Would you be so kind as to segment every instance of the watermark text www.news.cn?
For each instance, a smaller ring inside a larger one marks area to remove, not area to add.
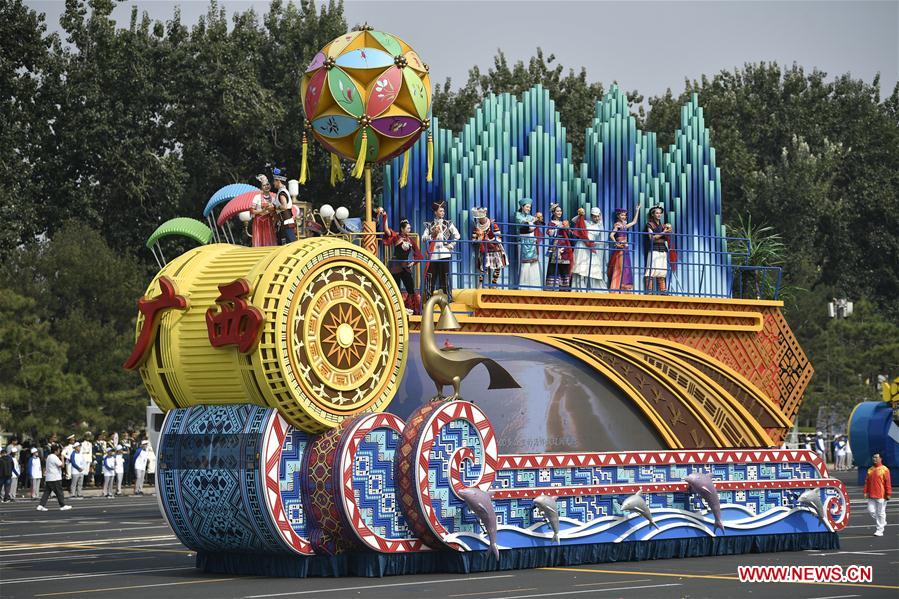
[[[844,567],[839,565],[817,566],[791,566],[779,565],[777,566],[738,566],[738,575],[741,582],[762,582],[766,583],[777,582],[791,583],[802,582],[830,582],[869,583],[873,581],[873,566],[848,565]]]

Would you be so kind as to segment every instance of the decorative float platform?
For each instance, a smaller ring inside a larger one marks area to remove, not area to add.
[[[771,358],[799,363],[805,356],[782,351],[790,341],[776,306],[741,301],[586,297],[562,294],[553,299],[560,306],[577,306],[576,324],[491,315],[501,332],[475,331],[477,314],[460,314],[438,351],[433,348],[443,333],[422,324],[433,320],[440,295],[429,301],[422,318],[410,323],[400,295],[385,266],[362,249],[339,239],[321,237],[275,248],[246,248],[215,244],[193,249],[162,267],[141,303],[134,359],[155,402],[167,412],[160,438],[158,480],[160,507],[179,539],[197,553],[198,566],[210,571],[285,576],[458,572],[651,558],[836,547],[850,513],[846,491],[813,452],[747,448],[772,444],[787,426],[808,370],[807,361],[792,374],[770,364]],[[465,400],[431,401],[436,375],[425,356],[436,351],[443,357],[472,355],[490,368],[476,368],[460,387]],[[756,367],[745,368],[736,352],[756,352]],[[508,377],[501,390],[491,383],[500,369]],[[453,320],[447,308],[436,327]],[[643,450],[627,451],[629,442],[642,444]],[[471,343],[480,354],[456,346]],[[684,481],[705,476],[698,486]],[[544,326],[538,333],[520,327]]]

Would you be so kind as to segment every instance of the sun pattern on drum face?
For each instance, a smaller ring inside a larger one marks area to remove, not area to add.
[[[327,359],[336,367],[342,369],[349,369],[355,361],[360,360],[368,344],[368,337],[366,324],[360,311],[354,306],[347,304],[338,304],[327,313],[322,328],[327,332],[321,341]]]

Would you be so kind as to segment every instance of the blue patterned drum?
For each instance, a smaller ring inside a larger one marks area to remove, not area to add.
[[[312,435],[294,429],[274,410],[253,405],[221,405],[169,410],[164,422],[159,443],[157,482],[163,512],[178,538],[188,547],[198,551],[306,555],[313,554],[308,541],[306,515],[302,506],[299,479],[304,453]]]

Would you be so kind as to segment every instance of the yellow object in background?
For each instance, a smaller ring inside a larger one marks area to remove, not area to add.
[[[346,418],[364,412],[381,412],[389,405],[400,383],[407,358],[408,322],[398,287],[382,262],[363,249],[336,238],[314,238],[278,247],[250,248],[225,244],[214,244],[195,248],[167,264],[150,283],[145,296],[152,297],[160,293],[158,281],[163,274],[174,282],[178,293],[190,299],[188,310],[169,310],[162,314],[155,343],[139,372],[152,398],[162,410],[201,404],[237,404],[252,403],[277,409],[293,426],[315,433],[337,426]],[[221,314],[219,287],[243,278],[251,288],[245,299],[264,314],[259,343],[245,355],[234,345],[216,348],[210,342],[206,313]],[[138,316],[138,333],[144,320]]]
[[[882,383],[883,400],[892,405],[893,409],[899,408],[899,376],[891,383],[887,381]]]

